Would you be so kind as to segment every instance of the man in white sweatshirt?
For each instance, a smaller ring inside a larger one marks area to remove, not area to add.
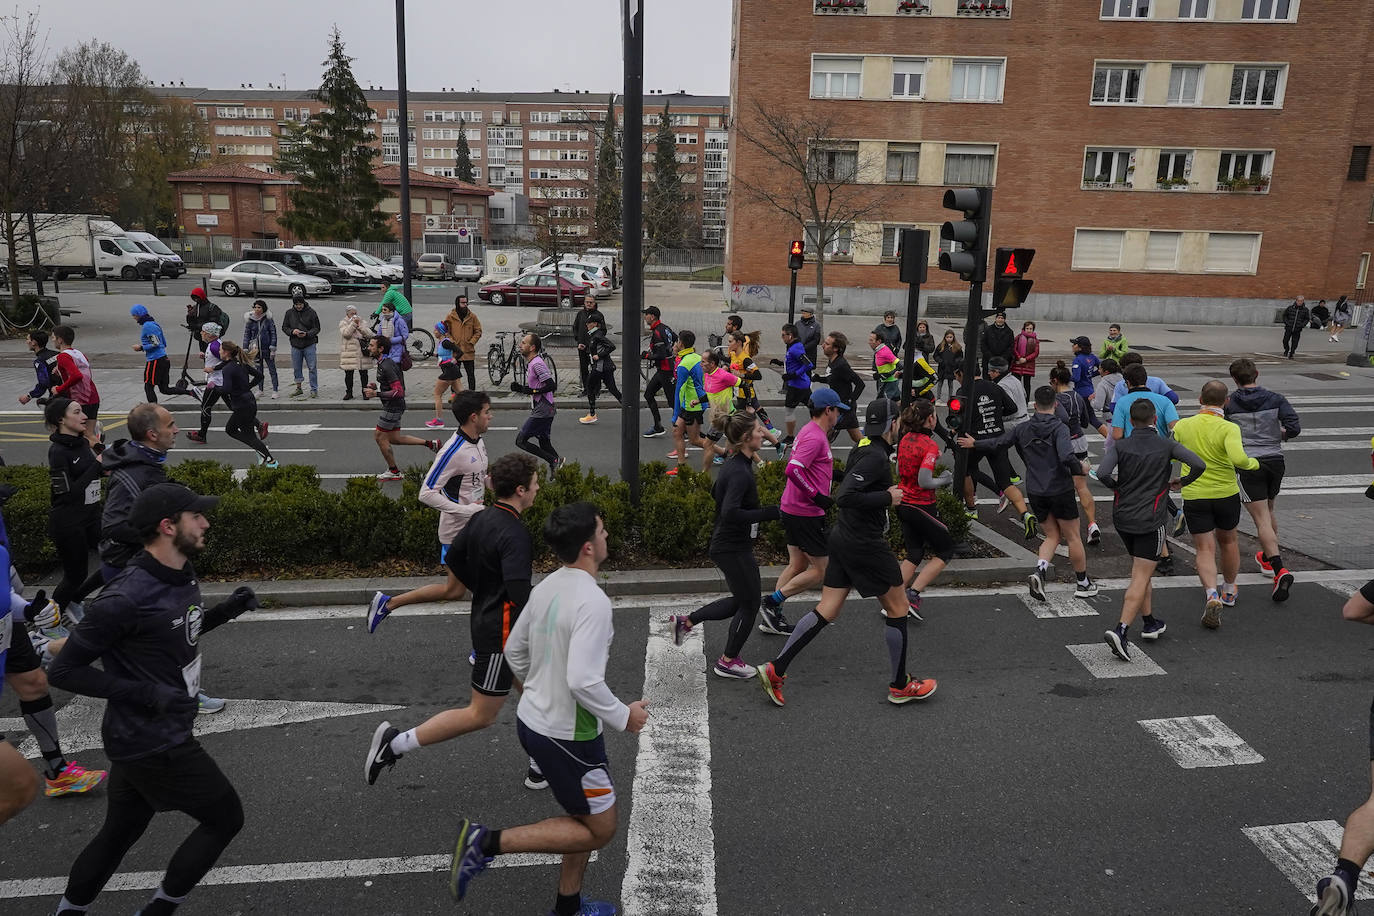
[[[563,860],[553,913],[557,916],[616,912],[610,904],[581,900],[582,879],[591,853],[609,843],[616,831],[615,795],[602,734],[603,725],[638,734],[648,719],[645,699],[624,705],[604,682],[613,631],[611,602],[595,581],[600,565],[607,557],[606,530],[593,504],[581,502],[554,509],[544,526],[544,538],[563,565],[533,589],[505,644],[505,657],[516,679],[525,685],[517,711],[517,731],[523,747],[542,770],[556,799],[568,814],[536,823],[497,830],[463,819],[450,868],[450,894],[459,901],[465,896],[469,882],[500,854],[528,852],[562,853]]]

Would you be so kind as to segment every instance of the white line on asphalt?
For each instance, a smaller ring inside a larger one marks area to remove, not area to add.
[[[270,434],[282,433],[287,435],[298,434],[305,434],[309,432],[342,432],[371,433],[375,428],[374,423],[365,426],[351,427],[306,426],[296,427],[292,426],[280,427],[272,424],[269,428]],[[452,426],[433,428],[420,425],[413,427],[403,427],[400,431],[407,432],[426,433],[432,435],[441,435],[451,434],[456,431]],[[518,431],[521,427],[503,427],[496,426],[488,428],[488,432],[501,431]],[[272,414],[267,414],[269,421]]]
[[[1243,828],[1243,832],[1275,866],[1279,869],[1310,902],[1315,903],[1315,883],[1321,877],[1330,873],[1338,854],[1343,828],[1334,820],[1318,821]],[[1367,882],[1356,887],[1355,900],[1374,900],[1374,891]]]
[[[1073,597],[1072,591],[1062,590],[1046,589],[1046,601],[1041,602],[1024,592],[1017,595],[1036,618],[1045,619],[1090,616],[1098,616],[1098,612],[1090,601]]]
[[[386,876],[447,871],[450,867],[450,855],[444,854],[230,866],[215,867],[199,881],[199,885],[233,885],[312,880],[362,879]],[[68,878],[56,877],[0,881],[0,899],[46,896],[56,897],[63,894]],[[104,886],[106,891],[152,890],[159,886],[165,871],[119,872]],[[512,854],[497,857],[488,867],[509,867],[561,865],[561,855],[535,854]],[[593,851],[591,858],[594,862],[598,854]]]
[[[650,721],[640,735],[627,834],[627,866],[621,893],[624,911],[637,916],[715,916],[717,911],[714,834],[712,824],[709,717],[702,627],[696,627],[679,649],[666,634],[665,607],[650,608],[643,696],[649,701]],[[754,684],[742,684],[740,690],[755,689]]]
[[[179,450],[179,454],[191,456],[208,453],[230,453],[253,454],[253,450],[244,445],[234,448],[212,448],[200,446],[195,447]],[[321,448],[275,448],[271,448],[272,454],[305,453],[321,453],[328,450]]]
[[[1069,645],[1065,647],[1094,677],[1104,679],[1163,675],[1167,673],[1143,652],[1138,643],[1132,643],[1130,647],[1131,661],[1127,662],[1116,658],[1106,644],[1100,642],[1087,644]]]
[[[1157,739],[1180,767],[1186,769],[1263,763],[1265,759],[1214,715],[1143,720],[1137,723]]]
[[[1350,598],[1361,587],[1361,583],[1349,582],[1325,582],[1322,586],[1342,598]]]
[[[1354,435],[1367,437],[1374,436],[1374,427],[1338,427],[1310,428],[1304,427],[1301,431],[1302,438],[1315,437],[1325,437],[1350,436]],[[1287,442],[1283,448],[1291,447]]]

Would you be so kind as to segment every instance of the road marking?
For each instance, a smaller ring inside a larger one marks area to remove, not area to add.
[[[1361,586],[1354,582],[1329,582],[1323,583],[1324,587],[1331,591],[1342,598],[1350,598],[1359,590]]]
[[[1330,874],[1337,858],[1343,831],[1341,825],[1333,820],[1318,821],[1243,828],[1243,832],[1259,849],[1294,885],[1312,903],[1316,903],[1315,884],[1321,877]],[[1355,900],[1374,900],[1374,890],[1369,883],[1362,883],[1356,889]],[[1366,869],[1361,875],[1365,878],[1374,878],[1374,873]]]
[[[1283,492],[1292,489],[1344,487],[1358,487],[1362,490],[1371,483],[1371,474],[1366,472],[1362,474],[1340,475],[1292,476],[1285,476],[1283,483]]]
[[[714,833],[712,828],[711,757],[705,653],[701,627],[694,628],[680,649],[672,644],[664,618],[670,607],[650,607],[643,696],[649,701],[650,721],[640,735],[627,837],[627,866],[621,892],[624,912],[642,916],[714,916],[717,912]],[[741,690],[756,689],[754,684],[743,684]]]
[[[1203,716],[1140,720],[1138,724],[1157,739],[1180,767],[1186,769],[1263,763],[1265,759],[1214,715]]]
[[[320,429],[318,424],[279,425],[273,424],[270,427],[269,432],[281,435],[290,435],[307,434]]]
[[[241,453],[254,454],[254,450],[245,445],[234,448],[211,448],[200,446],[178,450],[178,454],[191,458],[201,454],[212,453]],[[322,448],[271,448],[272,454],[305,453],[319,453],[327,451]]]
[[[1088,600],[1075,598],[1072,592],[1046,589],[1046,601],[1042,602],[1023,592],[1017,595],[1038,619],[1045,619],[1091,616],[1098,616],[1098,612]]]
[[[313,721],[321,719],[377,713],[404,708],[394,705],[275,700],[231,699],[220,714],[196,717],[194,733],[198,736]],[[56,715],[64,749],[71,753],[103,747],[100,728],[105,706],[105,701],[87,697],[77,697],[58,711]],[[26,731],[23,718],[0,719],[0,732],[14,733]],[[35,739],[29,737],[19,745],[20,752],[29,760],[40,755]]]
[[[1131,662],[1126,662],[1118,659],[1106,644],[1102,642],[1065,646],[1093,676],[1099,678],[1117,678],[1151,676],[1167,674],[1161,667],[1147,656],[1137,643],[1132,643],[1130,648]]]
[[[215,867],[199,881],[198,885],[232,885],[314,880],[334,880],[346,878],[361,878],[449,871],[451,859],[449,854],[281,863]],[[56,877],[0,881],[0,899],[47,896],[56,897],[63,894],[68,878]],[[104,891],[156,890],[165,875],[164,871],[116,873],[105,886]],[[512,854],[497,857],[488,867],[509,867],[561,865],[562,856],[547,854]],[[592,852],[591,860],[596,861],[597,853]]]

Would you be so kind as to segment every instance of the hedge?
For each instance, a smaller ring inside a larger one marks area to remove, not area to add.
[[[340,492],[324,490],[314,467],[289,464],[278,469],[252,468],[241,483],[230,465],[206,460],[189,460],[169,467],[169,476],[200,493],[221,496],[197,568],[202,575],[260,577],[263,571],[315,567],[341,562],[367,565],[399,560],[431,567],[435,564],[438,511],[420,504],[417,498],[425,468],[408,468],[399,499],[385,494],[371,477],[350,478]],[[642,466],[642,504],[637,517],[630,506],[628,485],[570,463],[550,477],[542,477],[540,491],[526,517],[538,557],[547,562],[551,557],[542,539],[542,524],[553,507],[582,499],[594,503],[604,515],[611,558],[646,563],[710,565],[706,554],[715,515],[711,475],[684,468],[674,477],[664,476],[665,464],[654,462]],[[23,572],[43,571],[56,565],[56,554],[47,535],[48,469],[35,466],[0,466],[0,480],[20,489],[4,508],[14,563]],[[939,512],[957,540],[965,540],[970,526],[960,500],[943,490],[938,501]],[[783,462],[770,462],[757,472],[761,503],[777,505],[784,487]],[[781,525],[770,523],[761,527],[761,552],[784,553],[786,544]],[[902,552],[900,529],[893,514],[887,533],[895,551]]]

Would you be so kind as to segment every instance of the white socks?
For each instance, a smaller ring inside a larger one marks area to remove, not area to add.
[[[417,737],[415,729],[409,729],[396,736],[390,743],[390,747],[393,753],[400,755],[410,751],[419,749],[421,746]]]

